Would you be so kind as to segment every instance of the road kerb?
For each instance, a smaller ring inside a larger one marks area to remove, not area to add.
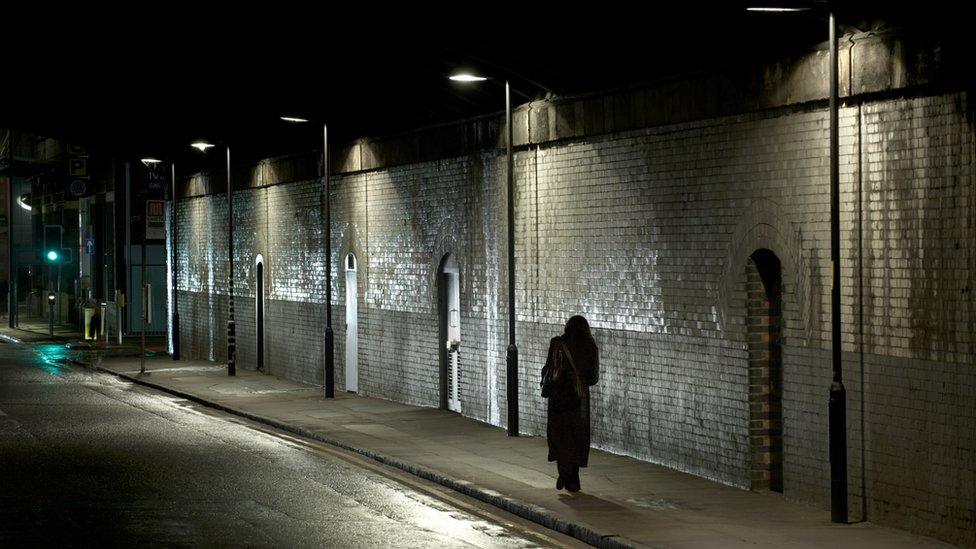
[[[302,437],[311,439],[362,455],[383,464],[391,466],[499,508],[515,515],[597,547],[609,549],[629,549],[648,546],[620,536],[600,532],[587,525],[571,522],[559,517],[542,507],[518,500],[479,486],[469,481],[457,479],[427,468],[366,448],[354,446],[337,439],[274,419],[208,400],[193,394],[101,366],[94,366],[99,371],[113,375],[137,384],[159,390],[190,401],[279,429]]]

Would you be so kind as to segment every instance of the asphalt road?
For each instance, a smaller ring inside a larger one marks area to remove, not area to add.
[[[378,547],[500,547],[578,546],[578,542],[420,480],[324,445],[295,438],[65,362],[68,351],[61,344],[13,345],[0,342],[0,546],[29,545],[176,545]]]

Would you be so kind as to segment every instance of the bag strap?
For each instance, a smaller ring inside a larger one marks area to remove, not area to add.
[[[575,391],[578,396],[583,397],[582,384],[577,367],[570,351],[564,340],[560,338],[559,342],[562,349],[569,361],[575,375]]]
[[[568,358],[571,365],[574,371],[578,376],[578,371],[570,351],[564,340],[563,341],[560,337],[559,342],[561,347],[563,351]]]

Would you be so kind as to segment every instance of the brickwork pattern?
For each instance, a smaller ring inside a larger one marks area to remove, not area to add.
[[[826,398],[831,376],[827,112],[818,108],[765,111],[535,146],[517,151],[516,238],[520,416],[524,433],[544,434],[544,402],[538,394],[538,376],[549,342],[572,313],[588,317],[601,350],[601,379],[593,393],[593,445],[745,488],[752,482],[746,263],[755,249],[770,249],[782,262],[783,496],[825,507],[828,501]],[[851,519],[859,519],[862,492],[869,520],[892,523],[959,542],[973,543],[976,383],[974,369],[976,235],[971,108],[966,93],[855,104],[841,109],[842,293],[850,451]],[[352,250],[359,260],[359,388],[364,393],[432,407],[439,403],[437,268],[446,252],[457,254],[461,275],[462,414],[500,425],[505,425],[505,349],[507,342],[504,157],[492,151],[457,158],[342,175],[332,179],[333,291],[337,381],[342,387],[345,300],[341,261]],[[322,255],[321,181],[310,180],[236,192],[238,293],[252,296],[253,254],[264,253],[268,272],[268,350],[272,372],[308,381],[321,379],[325,259]],[[182,263],[177,270],[185,354],[221,360],[226,295],[225,200],[217,195],[182,200],[177,207]],[[252,314],[239,296],[241,319]]]
[[[782,361],[780,334],[781,326],[779,264],[774,256],[763,250],[753,254],[747,262],[747,331],[749,355],[750,452],[752,459],[752,475],[750,485],[752,489],[782,492]]]

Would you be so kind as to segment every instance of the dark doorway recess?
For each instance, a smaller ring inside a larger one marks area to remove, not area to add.
[[[766,490],[783,493],[783,481],[782,348],[782,280],[780,259],[769,249],[759,249],[752,254],[747,263],[747,330],[749,357],[749,395],[750,423],[749,432],[752,468],[751,473],[751,488],[755,490]]]

